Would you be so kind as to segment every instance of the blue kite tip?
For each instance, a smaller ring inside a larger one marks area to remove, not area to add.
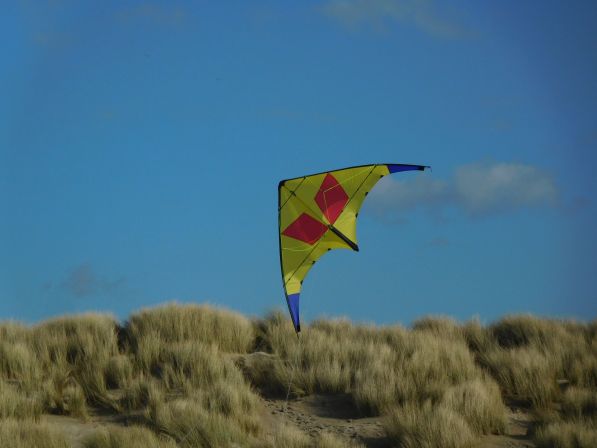
[[[300,332],[299,304],[300,293],[294,293],[296,294],[287,295],[287,302],[292,321],[294,327],[296,332]]]

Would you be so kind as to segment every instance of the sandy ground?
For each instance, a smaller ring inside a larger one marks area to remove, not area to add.
[[[285,424],[294,426],[314,437],[322,432],[331,432],[346,440],[356,440],[370,448],[388,448],[392,446],[385,435],[380,418],[372,417],[360,417],[352,402],[349,395],[313,395],[289,400],[287,404],[284,399],[263,398],[263,417],[272,432],[278,425]],[[98,428],[109,426],[122,426],[135,419],[135,415],[127,417],[99,412],[92,412],[89,419],[85,421],[70,417],[54,415],[45,415],[43,419],[66,435],[73,448],[83,448],[82,440]],[[531,442],[530,430],[533,423],[531,418],[523,407],[510,406],[508,431],[505,435],[490,435],[482,438],[475,448],[528,448],[536,446]]]
[[[353,406],[349,395],[314,395],[292,400],[287,403],[283,400],[265,399],[264,404],[275,420],[273,425],[284,423],[295,426],[312,436],[316,436],[321,432],[330,432],[346,439],[353,439],[359,441],[369,447],[384,447],[388,445],[380,419],[373,417],[360,417],[357,411]]]
[[[392,446],[385,435],[380,418],[371,417],[361,418],[356,409],[352,404],[349,395],[313,395],[303,398],[289,401],[287,405],[284,400],[265,399],[264,404],[274,418],[282,422],[296,426],[305,432],[314,436],[323,431],[333,432],[337,436],[356,440],[370,448],[388,448]],[[490,435],[482,438],[475,448],[526,448],[535,447],[531,440],[532,419],[523,407],[510,407],[508,428],[505,435]]]
[[[509,422],[505,435],[491,435],[483,437],[477,446],[479,448],[527,448],[536,447],[532,440],[532,436],[531,432],[534,424],[533,420],[526,409],[513,405],[509,407],[510,411],[508,416]]]

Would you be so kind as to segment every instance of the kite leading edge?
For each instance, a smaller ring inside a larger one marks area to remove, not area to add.
[[[280,260],[284,290],[291,318],[296,332],[300,332],[299,300],[302,283],[310,269],[321,256],[332,249],[344,249],[359,250],[356,235],[356,220],[360,208],[367,194],[382,177],[389,174],[405,171],[422,171],[429,166],[401,164],[373,164],[346,168],[280,181],[278,188],[279,234]]]

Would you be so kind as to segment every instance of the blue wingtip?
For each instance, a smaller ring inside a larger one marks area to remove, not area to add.
[[[401,164],[387,164],[388,169],[391,174],[393,173],[405,171],[411,171],[416,170],[423,171],[427,168],[430,168],[430,166],[415,165]]]
[[[300,332],[299,306],[299,301],[300,293],[295,293],[297,294],[292,294],[287,296],[287,301],[289,310],[294,327],[296,332]]]

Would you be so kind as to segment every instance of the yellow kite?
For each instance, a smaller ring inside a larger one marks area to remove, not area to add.
[[[300,333],[299,300],[302,283],[314,263],[326,252],[338,248],[343,248],[358,251],[356,232],[356,220],[360,208],[367,194],[382,177],[392,173],[417,170],[422,171],[429,166],[400,164],[373,164],[346,168],[280,181],[278,188],[279,230],[280,259],[283,282],[287,303],[295,330]]]

